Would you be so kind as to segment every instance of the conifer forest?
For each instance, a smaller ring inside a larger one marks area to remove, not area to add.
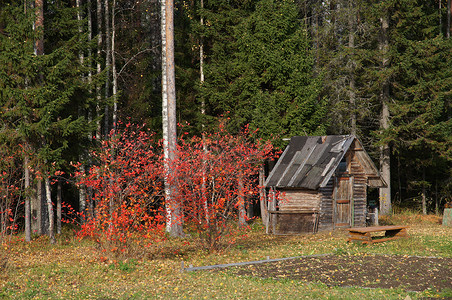
[[[25,239],[47,234],[52,242],[65,223],[76,223],[80,235],[96,237],[101,244],[114,241],[120,244],[151,238],[157,241],[166,231],[177,237],[196,230],[206,248],[214,249],[234,218],[243,224],[247,218],[260,215],[259,199],[265,192],[260,185],[271,164],[271,159],[279,155],[292,136],[357,135],[387,183],[388,206],[379,206],[383,215],[398,209],[408,208],[427,214],[441,214],[445,205],[452,200],[452,55],[451,0],[66,0],[0,0],[0,234],[2,238],[25,231]],[[379,190],[368,188],[369,198],[379,200]]]

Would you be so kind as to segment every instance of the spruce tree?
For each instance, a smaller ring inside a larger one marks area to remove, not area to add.
[[[34,30],[32,26],[36,16],[35,11],[29,8],[25,11],[22,2],[14,1],[1,10],[2,26],[2,34],[0,34],[0,102],[2,115],[1,119],[8,131],[2,132],[14,131],[26,151],[26,164],[35,171],[35,177],[46,181],[50,218],[53,214],[49,180],[53,177],[55,171],[59,171],[67,164],[67,160],[77,158],[76,150],[80,148],[80,143],[87,135],[89,125],[84,117],[78,115],[79,108],[87,104],[86,86],[82,80],[83,69],[78,58],[80,48],[75,11],[73,8],[61,7],[54,9],[53,5],[59,5],[56,2],[48,5],[43,25]],[[34,55],[35,43],[42,40],[46,42],[38,47],[41,55]],[[52,229],[50,233],[52,239]]]
[[[325,113],[325,102],[319,97],[320,79],[313,72],[314,61],[306,28],[299,18],[299,13],[295,2],[263,0],[258,2],[253,6],[245,6],[229,12],[229,16],[220,26],[208,17],[205,24],[211,24],[217,34],[222,34],[213,39],[206,69],[205,82],[202,91],[210,105],[211,113],[226,114],[230,119],[230,130],[236,131],[248,122],[252,128],[259,129],[259,135],[267,139],[276,134],[281,138],[294,135],[323,134],[325,127],[323,121]],[[230,34],[224,35],[219,28]],[[280,139],[277,144],[283,145]]]
[[[444,37],[438,19],[437,5],[433,1],[429,2],[409,0],[406,1],[396,1],[392,7],[393,13],[392,24],[397,24],[391,31],[393,78],[392,90],[395,100],[390,104],[390,108],[392,117],[390,126],[384,133],[384,138],[392,143],[395,151],[401,155],[410,171],[405,179],[408,186],[408,192],[415,195],[420,193],[423,211],[427,214],[427,192],[436,183],[433,181],[446,178],[440,185],[447,185],[450,172],[452,141],[451,103],[452,77],[451,64],[452,66],[452,42]]]

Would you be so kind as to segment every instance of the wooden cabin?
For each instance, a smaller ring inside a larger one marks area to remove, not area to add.
[[[367,202],[367,187],[381,187],[387,185],[380,176],[378,170],[365,150],[358,138],[353,135],[335,135],[333,136],[298,136],[292,137],[289,144],[278,160],[265,181],[265,186],[269,193],[265,205],[268,209],[267,231],[276,234],[295,234],[321,231],[360,226],[366,226]]]

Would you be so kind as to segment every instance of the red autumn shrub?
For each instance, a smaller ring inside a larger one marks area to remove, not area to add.
[[[141,128],[136,128],[128,123],[123,130],[111,133],[110,139],[103,141],[99,150],[92,152],[90,157],[95,162],[85,173],[80,166],[77,175],[79,185],[85,185],[92,194],[88,198],[88,207],[84,213],[81,229],[78,234],[82,237],[91,237],[100,244],[103,250],[121,254],[126,254],[139,246],[150,246],[157,240],[161,239],[164,233],[164,218],[162,212],[161,198],[163,189],[161,179],[162,170],[160,150],[156,148],[153,134]]]
[[[2,158],[0,161],[0,244],[9,243],[13,235],[17,232],[19,217],[23,212],[24,207],[24,203],[22,198],[24,190],[23,183],[23,177],[22,168],[19,168],[20,163],[19,158],[23,155],[18,155],[21,150],[16,149],[12,149],[5,143],[0,148],[0,154]]]
[[[228,134],[222,125],[215,133],[186,140],[182,137],[179,142],[175,161],[170,164],[172,171],[168,182],[175,187],[173,199],[183,208],[183,221],[185,226],[197,232],[201,242],[205,248],[213,250],[218,248],[222,237],[230,234],[232,230],[236,229],[240,211],[246,209],[245,198],[256,199],[259,194],[256,176],[263,160],[270,156],[272,149],[271,143],[256,142],[252,141],[253,134],[246,128],[241,134],[235,135]]]

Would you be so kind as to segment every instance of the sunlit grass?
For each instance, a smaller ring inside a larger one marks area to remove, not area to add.
[[[102,253],[89,241],[78,242],[68,231],[61,236],[57,245],[50,245],[45,237],[36,238],[30,244],[19,240],[3,251],[7,258],[7,266],[0,274],[0,298],[11,299],[103,299],[107,298],[122,299],[265,299],[405,299],[408,294],[412,299],[427,297],[452,296],[446,292],[439,294],[428,291],[417,293],[394,289],[375,289],[331,287],[325,285],[286,280],[274,280],[235,276],[227,271],[215,272],[206,271],[188,272],[181,272],[182,262],[184,266],[200,266],[287,257],[329,253],[357,255],[378,253],[427,256],[452,257],[452,230],[434,222],[412,222],[408,219],[410,238],[381,243],[368,246],[346,242],[347,236],[346,231],[323,232],[313,235],[287,236],[278,236],[266,235],[262,225],[256,222],[248,235],[226,249],[212,253],[201,250],[196,241],[189,238],[183,240],[171,239],[141,257],[134,257],[116,261],[114,257],[100,259]]]

